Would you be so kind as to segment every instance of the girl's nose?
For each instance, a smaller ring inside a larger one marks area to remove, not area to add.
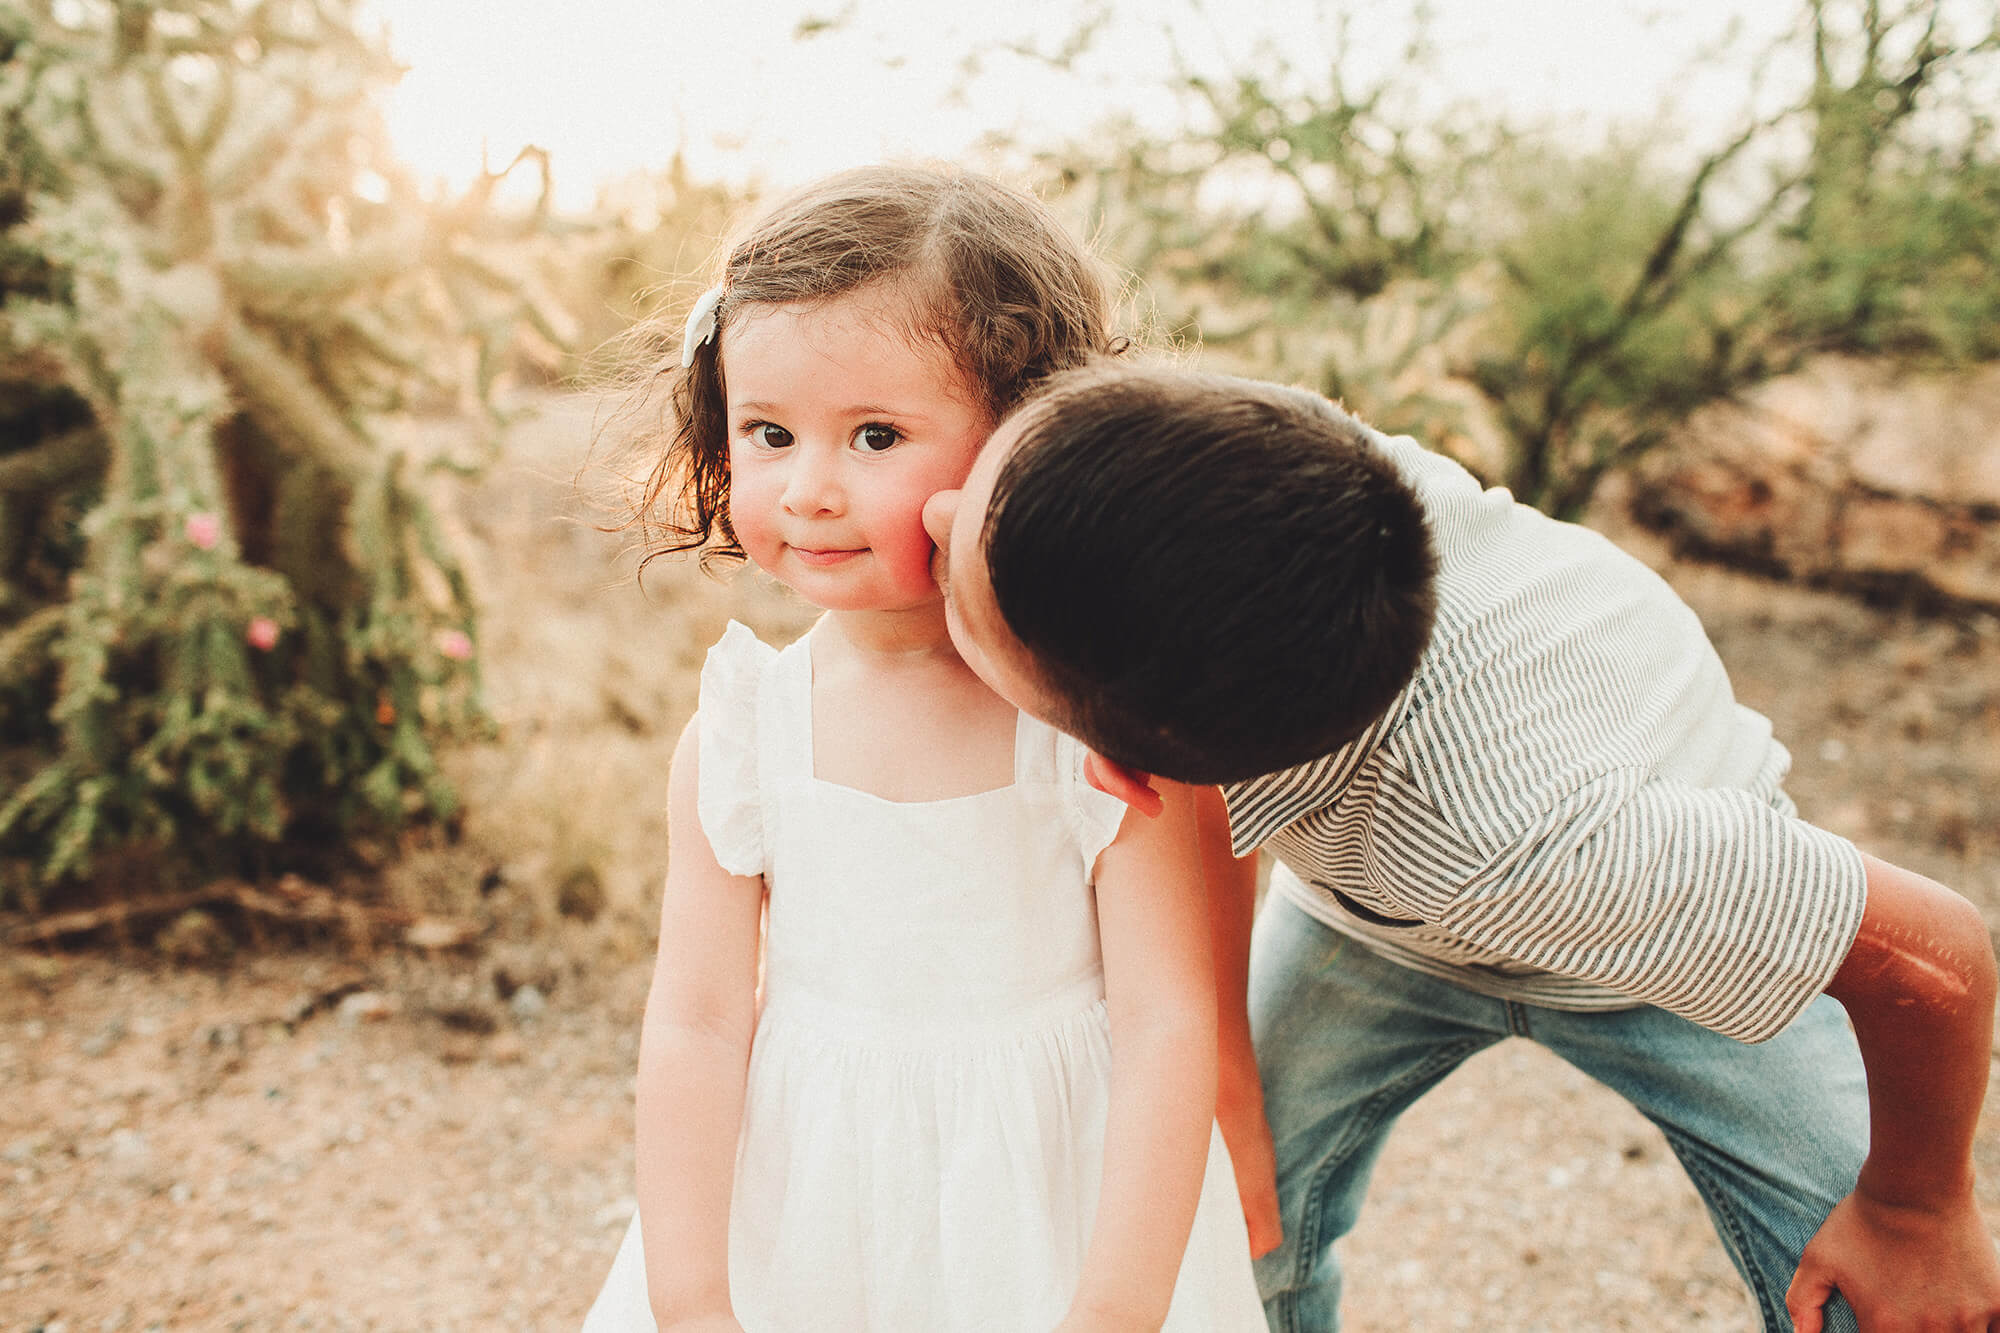
[[[821,457],[821,452],[800,444],[791,458],[782,502],[786,511],[798,517],[840,512],[843,500],[836,459]]]

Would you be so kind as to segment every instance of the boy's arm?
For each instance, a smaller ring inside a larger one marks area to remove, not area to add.
[[[1247,999],[1250,939],[1255,917],[1257,854],[1239,858],[1233,854],[1226,804],[1219,788],[1205,787],[1196,790],[1202,865],[1209,896],[1210,927],[1216,977],[1219,1057],[1217,1119],[1230,1154],[1253,1256],[1261,1256],[1276,1248],[1283,1237],[1276,1195],[1274,1153],[1249,1026]]]
[[[1118,836],[1097,860],[1095,882],[1112,1050],[1112,1070],[1101,1191],[1078,1287],[1061,1332],[1153,1328],[1165,1320],[1200,1195],[1211,1140],[1215,1103],[1215,987],[1209,953],[1208,925],[1191,789],[1161,782],[1165,811],[1157,818],[1126,817]]]
[[[2000,1261],[1973,1196],[1972,1140],[1989,1074],[1997,966],[1981,915],[1966,900],[1924,877],[1866,855],[1867,903],[1855,941],[1827,990],[1847,1008],[1867,1072],[1871,1130],[1870,1148],[1854,1192],[1837,1206],[1807,1248],[1786,1301],[1799,1333],[1820,1333],[1822,1304],[1836,1288],[1853,1307],[1864,1330],[1985,1328],[2000,1315]]]
[[[642,1028],[637,1084],[636,1166],[649,1301],[660,1329],[736,1329],[730,1303],[727,1256],[728,1220],[752,1033],[762,878],[733,876],[719,865],[697,818],[698,745],[692,721],[678,743],[669,781],[669,856],[661,911],[658,955]]]

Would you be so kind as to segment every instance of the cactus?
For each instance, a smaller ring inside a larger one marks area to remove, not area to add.
[[[94,857],[112,846],[155,846],[173,873],[255,872],[300,845],[452,812],[434,744],[479,723],[474,614],[464,575],[423,496],[423,470],[477,468],[485,455],[413,457],[391,443],[392,417],[446,404],[496,426],[495,387],[520,330],[560,343],[564,318],[536,289],[532,248],[551,233],[547,159],[527,153],[508,170],[539,168],[543,203],[524,215],[505,215],[491,202],[502,173],[486,173],[459,199],[426,198],[388,158],[375,101],[398,71],[352,0],[131,0],[85,5],[32,0],[0,11],[0,631],[0,903],[88,873]]]

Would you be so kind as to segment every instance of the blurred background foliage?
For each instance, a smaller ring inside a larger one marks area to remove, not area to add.
[[[1141,277],[1159,326],[1249,373],[1308,382],[1390,431],[1407,431],[1452,450],[1486,479],[1563,518],[1582,514],[1603,477],[1658,445],[1687,413],[1829,351],[1852,351],[1948,368],[2000,355],[2000,161],[1994,131],[2000,21],[1989,8],[1975,31],[1948,17],[1981,12],[1932,0],[1806,0],[1783,51],[1763,53],[1757,68],[1802,51],[1813,74],[1794,103],[1744,120],[1723,142],[1690,150],[1665,125],[1585,148],[1486,116],[1477,106],[1422,113],[1410,90],[1423,86],[1428,52],[1422,28],[1392,74],[1361,84],[1339,65],[1302,69],[1277,50],[1229,79],[1180,74],[1188,130],[1165,138],[1135,127],[1036,158],[1047,182],[1092,221],[1113,256]]]
[[[345,853],[357,838],[452,814],[455,798],[437,769],[436,743],[478,723],[474,609],[458,558],[419,485],[426,470],[477,467],[481,455],[408,447],[387,426],[415,408],[449,408],[492,426],[502,374],[526,356],[553,366],[568,332],[537,271],[562,229],[547,211],[546,163],[529,156],[452,198],[423,196],[389,156],[375,102],[397,69],[345,0],[36,3],[0,9],[0,561],[0,899],[34,903],[46,886],[86,874],[109,849],[145,857],[155,882],[220,873],[251,875]],[[540,200],[521,211],[493,207],[494,188],[513,171],[542,172]]]
[[[183,878],[321,866],[413,822],[450,822],[457,800],[437,768],[438,746],[480,728],[476,619],[456,539],[431,508],[431,478],[480,468],[488,449],[425,423],[448,419],[497,428],[512,389],[576,384],[633,321],[682,311],[749,192],[694,178],[680,158],[603,188],[589,210],[555,208],[547,156],[532,151],[456,193],[418,185],[382,133],[378,102],[399,73],[355,0],[20,0],[0,10],[0,907],[35,904],[118,853]],[[1387,430],[1412,432],[1552,514],[1581,516],[1604,480],[1665,443],[1690,412],[1837,351],[1950,372],[2000,357],[1999,17],[1945,0],[1802,0],[1793,30],[1753,66],[1806,68],[1803,91],[1771,107],[1746,83],[1736,128],[1704,145],[1662,123],[1588,141],[1425,96],[1430,50],[1422,23],[1394,73],[1364,80],[1339,57],[1312,66],[1272,50],[1231,74],[1177,72],[1178,125],[1100,125],[1066,145],[995,142],[991,164],[1036,186],[1128,275],[1141,338],[1202,349],[1207,364],[1315,386]],[[1088,18],[1049,62],[1070,62],[1100,36]]]

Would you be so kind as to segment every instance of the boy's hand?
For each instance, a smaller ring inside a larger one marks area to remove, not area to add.
[[[1241,1126],[1233,1138],[1227,1125],[1223,1126],[1225,1141],[1228,1145],[1246,1225],[1252,1258],[1261,1257],[1277,1248],[1283,1237],[1276,1187],[1274,1157],[1270,1130],[1260,1114],[1251,1123]]]
[[[1282,1226],[1278,1207],[1273,1140],[1264,1111],[1256,1067],[1246,1050],[1234,1059],[1225,1043],[1218,1090],[1217,1119],[1230,1158],[1244,1215],[1252,1257],[1260,1257],[1274,1250],[1282,1240]]]
[[[1970,1194],[1945,1212],[1881,1203],[1858,1190],[1839,1203],[1807,1247],[1787,1296],[1787,1307],[1798,1333],[1822,1333],[1822,1307],[1836,1288],[1854,1310],[1863,1333],[1899,1333],[1903,1330],[1987,1330],[2000,1327],[2000,1257]]]

